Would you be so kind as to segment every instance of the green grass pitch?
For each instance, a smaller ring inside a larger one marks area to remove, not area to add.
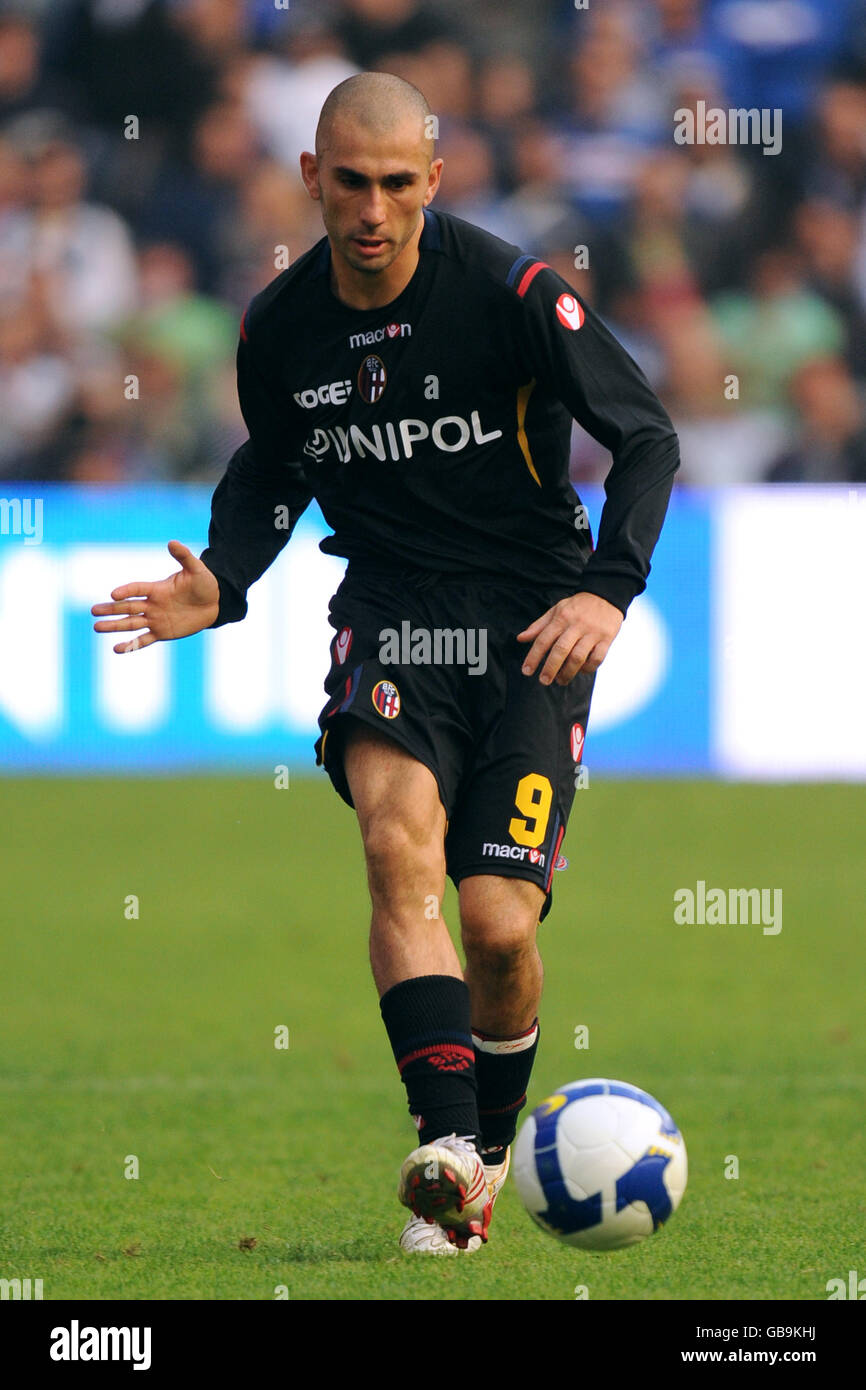
[[[414,1136],[379,1015],[366,958],[367,897],[355,820],[324,780],[294,780],[286,791],[264,777],[163,780],[6,780],[2,785],[0,994],[0,1175],[0,1277],[42,1278],[45,1299],[273,1299],[281,1285],[292,1299],[573,1299],[580,1284],[592,1299],[825,1299],[827,1282],[863,1265],[866,1058],[862,983],[866,789],[854,786],[743,786],[685,782],[595,784],[578,793],[565,848],[571,867],[555,876],[556,904],[540,935],[547,973],[540,1050],[529,1102],[580,1076],[610,1076],[644,1086],[670,1108],[687,1141],[691,1178],[681,1209],[658,1235],[623,1253],[591,1255],[560,1245],[532,1225],[511,1185],[498,1201],[488,1249],[461,1260],[427,1261],[404,1256],[395,1245],[403,1220],[395,1195],[397,1169]],[[783,930],[674,924],[673,893],[700,880],[711,886],[782,888]],[[589,1049],[575,1048],[577,1026],[588,1027]],[[289,1029],[288,1049],[273,1046],[280,1025]],[[138,919],[124,915],[132,894],[139,899]]]

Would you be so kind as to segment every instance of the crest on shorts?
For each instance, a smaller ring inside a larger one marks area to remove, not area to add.
[[[371,697],[373,705],[384,718],[391,719],[395,718],[399,715],[401,707],[401,699],[396,686],[390,681],[384,680],[379,682],[374,686]]]
[[[359,370],[357,382],[359,394],[367,403],[372,404],[377,402],[384,392],[387,382],[387,372],[383,362],[375,353],[365,357]]]
[[[580,763],[584,745],[585,733],[583,726],[579,723],[575,723],[572,727],[570,737],[572,758],[575,763]]]
[[[353,636],[352,629],[347,626],[341,629],[334,641],[334,655],[338,664],[343,665],[348,657],[351,648]]]

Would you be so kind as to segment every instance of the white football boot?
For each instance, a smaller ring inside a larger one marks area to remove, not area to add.
[[[468,1193],[473,1192],[478,1179],[473,1164],[468,1164],[471,1185],[464,1194],[459,1190],[467,1184],[461,1181],[466,1156],[478,1157],[473,1145],[453,1135],[414,1151],[402,1166],[399,1199],[417,1213],[408,1220],[400,1239],[400,1246],[405,1252],[438,1256],[448,1256],[475,1252],[485,1243],[492,1209],[509,1171],[510,1148],[500,1165],[486,1166],[481,1162],[486,1190],[486,1199],[474,1198],[476,1210],[480,1205],[480,1218],[468,1209]],[[458,1224],[452,1220],[456,1211]],[[428,1214],[420,1214],[426,1206]]]
[[[407,1222],[400,1237],[399,1246],[407,1253],[447,1257],[470,1253],[480,1248],[482,1243],[479,1236],[472,1236],[465,1247],[459,1247],[450,1241],[442,1228],[434,1222],[430,1223],[423,1218],[412,1216]]]

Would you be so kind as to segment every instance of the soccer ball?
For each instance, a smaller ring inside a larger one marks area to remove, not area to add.
[[[516,1140],[513,1157],[516,1188],[530,1215],[544,1230],[568,1244],[590,1250],[615,1250],[634,1244],[656,1231],[678,1207],[687,1182],[687,1158],[684,1142],[670,1115],[651,1095],[628,1083],[603,1079],[587,1079],[566,1085],[544,1100],[525,1121]]]

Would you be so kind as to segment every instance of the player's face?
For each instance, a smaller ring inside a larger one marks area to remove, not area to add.
[[[333,252],[359,273],[373,275],[385,271],[396,261],[418,231],[421,211],[432,199],[438,186],[442,160],[430,160],[429,145],[418,122],[410,119],[385,136],[376,137],[347,121],[334,122],[329,145],[319,160],[304,155],[303,173],[310,194],[321,202],[323,219]]]

